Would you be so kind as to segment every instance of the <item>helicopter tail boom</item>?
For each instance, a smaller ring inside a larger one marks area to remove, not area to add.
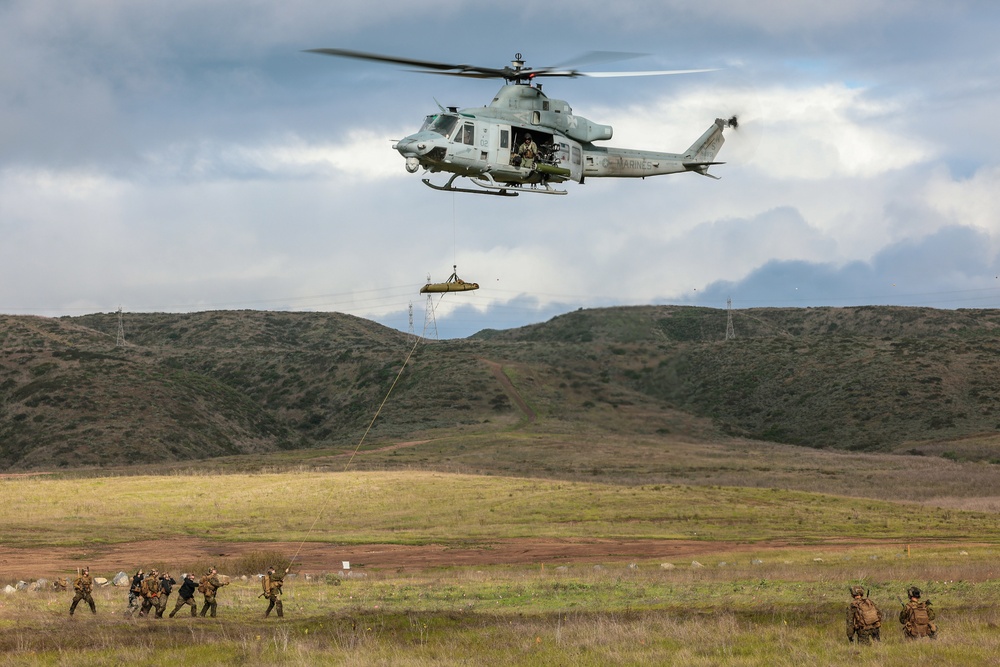
[[[708,176],[708,168],[714,165],[724,163],[714,160],[725,142],[723,130],[728,127],[735,127],[736,118],[726,120],[718,119],[682,154],[598,147],[591,145],[585,149],[585,177],[621,177],[644,178],[652,176],[689,172],[693,172]]]

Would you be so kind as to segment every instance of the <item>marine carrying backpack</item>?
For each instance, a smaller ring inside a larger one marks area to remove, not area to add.
[[[858,602],[858,611],[855,618],[860,622],[861,627],[865,629],[871,629],[880,627],[880,614],[875,604],[869,598],[864,598]]]
[[[930,635],[932,630],[929,616],[925,602],[921,601],[911,608],[908,626],[908,628],[913,636],[926,636]]]

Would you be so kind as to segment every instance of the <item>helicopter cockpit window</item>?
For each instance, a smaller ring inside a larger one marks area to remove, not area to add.
[[[445,137],[450,137],[454,129],[458,122],[458,118],[454,116],[444,115],[439,115],[435,116],[428,116],[424,124],[424,129],[433,131]]]
[[[469,145],[474,145],[474,123],[465,123],[464,128],[462,139],[462,143]]]

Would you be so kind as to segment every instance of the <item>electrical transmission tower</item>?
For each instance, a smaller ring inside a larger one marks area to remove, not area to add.
[[[424,332],[424,336],[426,339],[429,325],[433,326],[433,338],[437,340],[439,336],[437,328],[432,294],[428,294],[425,315]]]
[[[727,340],[735,339],[735,333],[732,318],[732,301],[731,297],[727,299],[727,322],[725,338]]]
[[[116,347],[125,347],[125,340],[123,322],[123,310],[120,305],[117,310],[118,324],[116,342]]]
[[[425,314],[423,337],[426,338],[428,330],[428,323],[433,324],[434,339],[438,339],[438,333],[434,309],[433,294],[428,293]],[[429,273],[427,276],[427,282],[430,283],[431,277]]]

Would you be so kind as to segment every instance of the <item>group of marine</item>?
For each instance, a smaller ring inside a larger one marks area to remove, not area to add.
[[[154,568],[147,574],[140,568],[132,578],[126,616],[132,616],[138,609],[138,616],[142,617],[154,612],[156,617],[161,619],[176,581],[167,571],[161,574]],[[859,585],[850,588],[853,600],[847,608],[846,629],[848,641],[867,645],[879,640],[883,613]],[[215,567],[208,570],[196,585],[194,574],[186,574],[178,591],[178,597],[174,609],[168,614],[171,618],[185,606],[190,606],[191,617],[197,616],[196,591],[205,597],[199,616],[216,616],[217,606],[216,595],[218,590],[229,583],[221,580]],[[909,599],[898,614],[905,638],[916,639],[924,637],[935,638],[937,631],[935,612],[929,601],[921,600],[921,590],[911,586],[907,592]],[[266,597],[270,603],[263,615],[266,619],[274,608],[278,617],[283,617],[283,606],[280,598],[284,574],[270,566],[261,579],[263,591],[260,597]],[[87,567],[74,581],[75,595],[68,612],[72,615],[80,601],[86,601],[94,614],[96,607],[92,596],[93,582]]]
[[[870,599],[861,586],[854,586],[850,589],[853,600],[847,608],[846,625],[847,638],[851,643],[856,641],[860,644],[870,644],[881,640],[880,631],[883,615],[877,605]],[[935,638],[937,633],[936,614],[929,600],[921,600],[921,591],[916,587],[910,587],[907,592],[909,600],[905,604],[900,601],[902,608],[899,613],[899,621],[902,626],[904,636],[908,639]]]
[[[132,577],[129,593],[129,604],[124,615],[131,616],[137,611],[139,617],[147,616],[152,612],[160,619],[167,607],[167,601],[177,582],[168,572],[160,573],[154,568],[147,573],[139,568]],[[217,607],[216,595],[218,590],[229,583],[220,578],[216,568],[212,567],[197,582],[194,574],[185,574],[179,588],[175,608],[168,614],[171,618],[185,606],[190,606],[190,617],[198,616],[195,592],[203,594],[204,602],[200,612],[200,617],[216,617]],[[283,617],[283,606],[280,598],[284,575],[289,571],[279,572],[270,566],[261,579],[263,591],[261,597],[268,598],[269,604],[264,614],[266,619],[274,608],[278,617]],[[96,614],[96,606],[92,596],[94,582],[88,568],[84,568],[74,582],[74,597],[68,613],[73,615],[80,601],[86,601],[92,612]]]

